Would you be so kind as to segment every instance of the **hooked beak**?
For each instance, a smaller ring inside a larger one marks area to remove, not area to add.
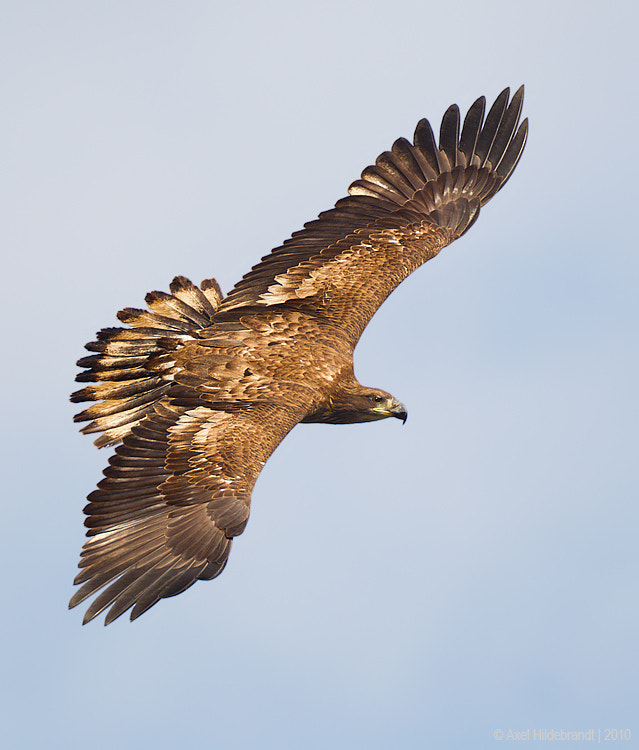
[[[401,419],[404,424],[407,418],[407,411],[405,406],[400,402],[395,402],[389,411],[390,411],[391,416]]]

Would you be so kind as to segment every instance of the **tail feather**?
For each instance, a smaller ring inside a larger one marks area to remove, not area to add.
[[[204,280],[199,288],[184,277],[180,276],[174,278],[170,285],[170,290],[172,295],[209,320],[213,317],[223,297],[221,290],[215,279]]]
[[[215,279],[204,280],[199,288],[184,277],[178,276],[170,284],[170,293],[150,292],[145,299],[151,311],[127,307],[118,313],[118,317],[128,328],[105,328],[98,332],[96,341],[90,342],[84,348],[96,353],[78,360],[78,365],[87,369],[77,375],[76,380],[82,383],[94,383],[72,393],[71,402],[98,402],[74,416],[75,422],[90,422],[80,430],[84,433],[103,432],[94,442],[99,447],[117,444],[150,412],[171,386],[177,369],[171,352],[193,338],[194,331],[210,326],[223,296]]]

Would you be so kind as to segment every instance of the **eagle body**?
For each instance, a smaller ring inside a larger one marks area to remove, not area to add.
[[[76,378],[87,385],[72,395],[73,402],[95,402],[75,417],[86,433],[100,433],[95,444],[116,447],[97,489],[89,495],[85,523],[88,529],[76,583],[81,585],[69,604],[74,606],[96,594],[85,615],[85,623],[107,609],[106,624],[130,609],[133,620],[163,598],[174,596],[198,581],[216,577],[226,565],[233,539],[246,527],[253,487],[263,466],[282,439],[299,423],[347,424],[395,417],[406,421],[406,407],[385,391],[360,385],[353,372],[353,352],[367,324],[388,295],[413,271],[467,231],[483,206],[506,182],[521,156],[527,136],[527,121],[519,122],[523,99],[523,87],[511,97],[508,88],[500,94],[484,120],[485,101],[482,96],[469,109],[460,132],[460,113],[455,104],[445,112],[437,145],[428,120],[418,122],[413,143],[401,138],[349,187],[349,195],[263,258],[225,298],[213,278],[198,286],[179,276],[172,281],[169,293],[151,292],[146,297],[148,310],[126,308],[117,314],[124,327],[102,329],[86,347],[92,354],[77,362],[84,370]]]

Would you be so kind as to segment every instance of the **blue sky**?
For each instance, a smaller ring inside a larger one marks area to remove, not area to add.
[[[637,378],[638,374],[636,196],[637,153],[636,12],[630,3],[437,3],[400,1],[385,3],[30,2],[4,7],[0,26],[3,166],[0,182],[4,256],[3,522],[0,550],[4,575],[0,740],[6,748],[78,747],[345,748],[495,748],[494,730],[628,728],[638,736]],[[510,184],[487,206],[471,232],[405,281],[375,316],[355,355],[359,381],[388,390],[408,406],[410,419],[344,427],[309,425],[296,428],[270,460],[254,491],[251,520],[221,578],[161,603],[134,623],[80,626],[81,611],[66,609],[83,534],[81,509],[109,457],[76,431],[68,398],[83,345],[124,306],[141,306],[146,291],[167,288],[172,276],[216,277],[226,291],[266,252],[340,198],[365,166],[425,115],[435,124],[452,101],[466,109],[480,93],[493,100],[503,87],[524,84],[531,137]]]

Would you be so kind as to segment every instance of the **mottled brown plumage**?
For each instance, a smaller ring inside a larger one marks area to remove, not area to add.
[[[248,520],[251,492],[262,467],[282,439],[298,422],[352,423],[392,417],[406,418],[405,408],[387,392],[361,386],[353,375],[353,351],[364,329],[382,302],[410,273],[464,233],[475,221],[481,208],[505,183],[519,160],[527,136],[527,120],[519,124],[524,88],[509,99],[509,89],[500,94],[484,121],[485,99],[479,98],[469,110],[460,133],[459,109],[453,104],[443,116],[438,147],[428,121],[419,121],[412,144],[401,138],[350,186],[348,196],[262,259],[224,299],[215,280],[204,281],[199,288],[183,277],[174,278],[169,293],[153,292],[146,296],[148,311],[127,308],[117,315],[128,327],[103,329],[86,348],[95,353],[77,362],[86,369],[76,380],[90,384],[73,394],[72,400],[97,402],[76,416],[86,433],[102,433],[94,443],[118,446],[86,508],[88,530],[76,583],[83,584],[69,603],[71,607],[98,593],[85,614],[85,623],[109,607],[106,624],[131,608],[132,620],[161,599],[184,591],[197,580],[215,578],[225,566],[233,538],[242,532]]]

